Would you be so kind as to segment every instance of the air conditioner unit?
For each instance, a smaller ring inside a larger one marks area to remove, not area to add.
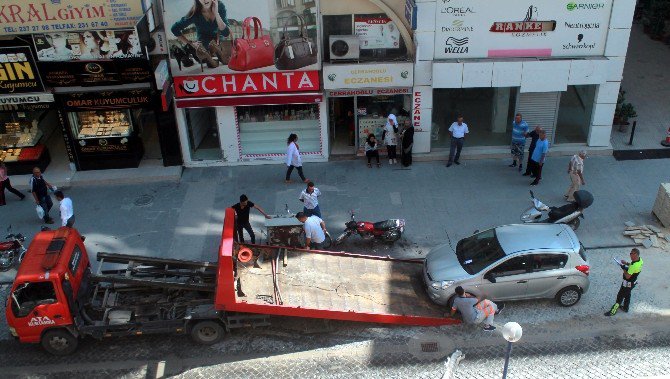
[[[358,60],[360,55],[360,43],[358,35],[329,35],[330,57],[331,61],[336,60]]]

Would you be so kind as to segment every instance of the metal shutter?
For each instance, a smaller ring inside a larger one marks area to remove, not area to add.
[[[546,132],[548,140],[553,147],[555,129],[557,120],[561,94],[561,92],[522,92],[517,95],[516,113],[522,113],[523,120],[527,122],[531,129],[538,125],[543,127]]]

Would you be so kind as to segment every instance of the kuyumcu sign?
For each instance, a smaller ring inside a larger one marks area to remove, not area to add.
[[[606,40],[613,0],[572,1],[568,0],[510,0],[503,2],[492,2],[488,0],[438,0],[436,16],[435,59],[511,57],[572,56],[598,56],[604,54]]]
[[[23,34],[65,31],[82,31],[96,29],[110,29],[134,27],[139,19],[143,16],[144,12],[141,0],[1,0],[0,5],[0,35]]]

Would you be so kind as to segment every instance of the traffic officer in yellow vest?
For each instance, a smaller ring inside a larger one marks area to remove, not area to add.
[[[637,278],[643,266],[643,262],[640,258],[640,253],[637,248],[633,248],[630,253],[631,262],[627,262],[621,259],[620,266],[623,271],[623,279],[622,284],[616,298],[616,302],[609,311],[605,312],[605,316],[612,316],[616,314],[618,309],[628,312],[630,304],[631,294],[632,289],[635,287]]]

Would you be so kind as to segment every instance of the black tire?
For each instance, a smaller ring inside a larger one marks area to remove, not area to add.
[[[578,216],[577,218],[576,218],[568,223],[568,225],[573,229],[571,230],[575,231],[579,228],[580,224],[580,220]]]
[[[402,234],[399,230],[396,230],[389,232],[388,235],[384,240],[390,244],[393,244],[401,238],[401,234]]]
[[[206,320],[208,321],[199,321],[192,327],[191,332],[191,338],[196,342],[205,345],[211,345],[216,343],[220,341],[223,337],[225,331],[223,327],[218,322],[212,321]]]
[[[41,345],[46,351],[54,355],[61,356],[65,356],[74,352],[78,346],[78,339],[68,331],[63,329],[53,329],[44,333],[41,339]]]
[[[348,237],[350,233],[347,231],[346,231],[341,234],[333,241],[333,245],[335,246],[339,245]]]
[[[582,293],[578,287],[574,286],[570,286],[562,289],[557,293],[556,298],[557,301],[561,306],[568,307],[572,306],[578,303],[581,298]]]
[[[325,251],[325,249],[329,249],[333,244],[333,241],[331,235],[328,233],[326,233],[324,243],[323,241],[322,247]]]

